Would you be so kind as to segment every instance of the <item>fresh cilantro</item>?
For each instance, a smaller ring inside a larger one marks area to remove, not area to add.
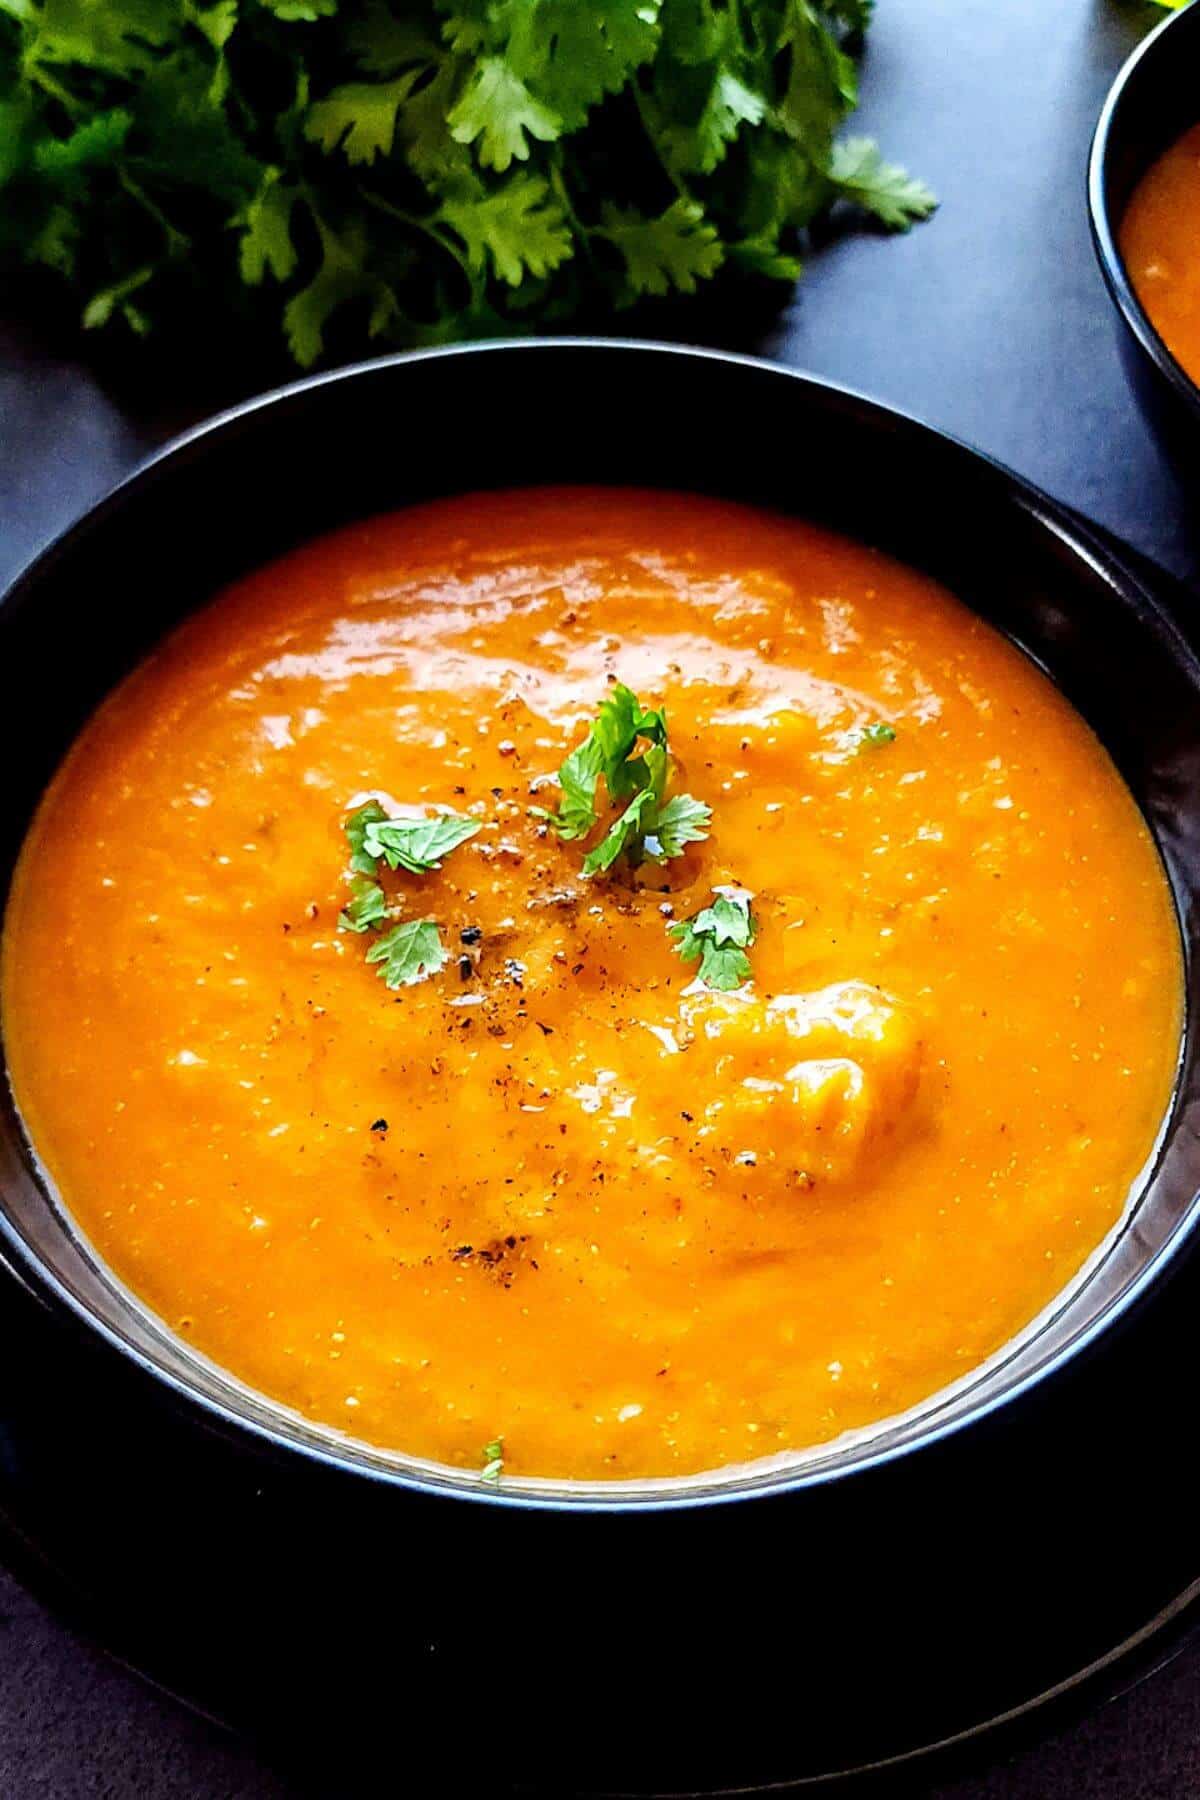
[[[681,855],[687,844],[705,839],[712,809],[689,794],[677,795],[668,800],[665,793],[671,765],[665,712],[644,708],[630,688],[617,683],[604,698],[584,740],[564,759],[557,774],[563,798],[557,813],[533,808],[567,842],[586,837],[599,821],[598,785],[602,776],[610,803],[629,802],[584,860],[583,870],[586,875],[607,871],[622,853],[633,865],[645,860],[659,861]]]
[[[353,872],[369,876],[376,875],[378,867],[378,853],[369,853],[364,845],[368,826],[388,820],[388,815],[378,801],[371,800],[346,818],[344,829],[350,851],[350,867]]]
[[[350,932],[361,933],[377,928],[387,920],[388,914],[387,900],[382,887],[365,875],[356,874],[351,881],[352,899],[339,915],[339,928]]]
[[[652,746],[666,747],[666,722],[660,711],[643,709],[633,691],[619,683],[604,697],[584,740],[562,762],[557,775],[564,799],[556,814],[535,807],[536,815],[547,819],[561,838],[571,841],[585,836],[599,820],[596,795],[598,780],[603,774],[611,799],[618,800],[646,785],[644,756],[638,759],[638,773],[627,765],[638,739],[646,738]]]
[[[660,148],[676,178],[712,173],[724,159],[731,145],[735,143],[743,126],[759,127],[767,113],[767,101],[763,93],[751,88],[731,66],[726,66],[719,56],[701,66],[698,79],[701,93],[707,89],[696,118],[681,123],[652,96],[642,103],[654,125]]]
[[[34,163],[39,172],[60,178],[69,171],[81,171],[89,165],[112,159],[121,151],[133,122],[131,114],[122,107],[96,115],[65,138],[46,138],[37,145],[33,154]]]
[[[752,970],[746,951],[754,942],[757,927],[750,910],[752,895],[736,886],[714,889],[714,902],[688,920],[668,927],[679,953],[685,961],[699,960],[698,980],[713,989],[728,991],[738,988],[751,978]]]
[[[854,735],[853,741],[857,754],[867,749],[881,748],[895,741],[897,734],[895,728],[888,723],[880,721],[872,723],[858,730]]]
[[[263,0],[263,4],[280,20],[289,23],[312,23],[321,18],[333,15],[337,9],[337,0]]]
[[[648,787],[633,798],[625,810],[614,822],[597,845],[586,855],[582,866],[585,876],[607,871],[623,852],[635,857],[639,841],[643,841],[654,809],[654,795]]]
[[[695,292],[698,282],[715,274],[725,256],[716,227],[707,220],[700,202],[681,197],[659,216],[648,218],[638,212],[607,207],[598,234],[608,239],[620,253],[625,266],[627,291],[623,298],[628,302],[641,295],[666,296],[673,288],[688,294]]]
[[[339,916],[339,929],[356,933],[378,931],[392,916],[383,887],[377,879],[381,863],[416,876],[440,868],[442,859],[480,830],[480,821],[449,811],[424,819],[392,819],[378,801],[369,801],[349,815],[343,825],[350,853],[351,899]],[[448,959],[435,920],[404,921],[377,938],[366,952],[366,962],[376,966],[389,989],[409,985],[438,972]]]
[[[267,170],[257,193],[237,222],[241,228],[239,244],[239,263],[242,280],[249,286],[259,285],[268,273],[278,282],[287,281],[297,265],[298,255],[291,237],[291,216],[299,192],[280,180],[278,171],[272,168]]]
[[[320,247],[320,263],[311,280],[285,304],[283,316],[284,334],[296,360],[306,366],[315,361],[323,349],[326,329],[332,316],[349,302],[362,303],[369,336],[380,336],[394,315],[395,298],[387,282],[370,274],[365,267],[367,236],[364,222],[351,220],[340,234],[330,229],[323,219],[314,213],[312,221]]]
[[[907,231],[913,223],[925,219],[935,210],[937,202],[932,190],[898,166],[884,162],[876,145],[870,139],[852,138],[834,146],[831,156],[829,174],[840,195],[893,230]]]
[[[150,281],[153,271],[148,265],[131,273],[123,279],[93,293],[83,311],[82,321],[86,330],[106,325],[118,309],[139,336],[144,332],[144,315],[131,305],[131,296]]]
[[[411,985],[438,972],[449,958],[449,953],[442,944],[436,922],[428,919],[400,923],[377,939],[366,952],[367,963],[378,965],[381,976],[388,989]]]
[[[670,859],[681,855],[687,843],[702,841],[707,837],[712,815],[710,807],[689,794],[672,796],[657,812],[647,844],[648,852],[652,860]]]
[[[376,875],[381,859],[393,870],[402,869],[411,874],[420,874],[439,868],[443,858],[479,831],[479,820],[448,811],[423,819],[392,819],[377,802],[371,801],[356,811],[345,821],[345,832],[351,853],[350,866],[353,871],[366,875]]]
[[[266,325],[302,365],[359,352],[365,340],[396,348],[541,327],[579,313],[694,289],[726,274],[793,283],[800,235],[822,211],[845,201],[896,230],[929,213],[933,196],[862,140],[837,138],[855,103],[855,66],[870,0],[244,0],[0,0],[0,267],[33,267],[74,289],[87,327],[195,335]]]
[[[851,34],[862,34],[869,24],[874,10],[874,0],[831,0],[831,11],[844,22]]]
[[[516,174],[501,190],[489,195],[447,199],[437,215],[463,243],[471,272],[482,275],[490,265],[497,278],[514,289],[520,286],[527,274],[542,279],[574,254],[571,235],[560,209],[549,197],[548,184],[538,176]]]
[[[427,70],[438,61],[440,50],[433,24],[423,8],[413,9],[416,16],[398,17],[386,0],[365,0],[356,15],[347,20],[346,39],[353,63],[364,73],[387,77],[406,66],[416,64]]]
[[[681,147],[687,166],[702,174],[711,173],[723,159],[730,144],[734,142],[743,126],[757,127],[762,123],[768,107],[763,93],[749,87],[732,69],[718,65],[704,106],[691,134],[693,143],[689,146],[685,135]]]
[[[29,246],[28,259],[31,263],[44,265],[69,277],[75,270],[79,230],[77,223],[65,208],[56,205],[50,212]]]
[[[585,7],[576,0],[539,0],[534,29],[514,30],[507,39],[506,54],[522,79],[533,84],[570,133],[582,129],[592,109],[608,95],[619,93],[628,86],[635,71],[652,60],[658,47],[663,0],[593,0]]]
[[[491,1484],[498,1484],[504,1469],[503,1440],[498,1437],[483,1447],[483,1467],[480,1474],[480,1479]]]
[[[530,138],[552,143],[561,133],[561,122],[555,114],[539,102],[502,57],[490,56],[477,60],[468,85],[447,120],[454,142],[466,145],[478,143],[479,165],[502,174],[514,160],[526,161],[530,154]]]
[[[372,163],[377,156],[388,156],[391,152],[398,110],[411,92],[422,71],[413,68],[392,81],[351,83],[335,89],[326,97],[310,106],[304,129],[306,136],[319,144],[329,154],[339,147],[351,163]]]
[[[366,824],[363,835],[363,847],[367,856],[383,859],[391,869],[402,869],[412,874],[420,874],[439,868],[444,857],[476,834],[480,828],[479,820],[447,811],[428,819],[402,819],[372,820]]]

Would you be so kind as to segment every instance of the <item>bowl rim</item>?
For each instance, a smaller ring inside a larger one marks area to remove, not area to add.
[[[863,1445],[861,1453],[844,1463],[777,1467],[752,1487],[753,1465],[742,1465],[733,1479],[718,1469],[705,1473],[711,1485],[606,1494],[594,1485],[572,1492],[570,1484],[514,1490],[480,1483],[473,1472],[438,1466],[439,1477],[414,1463],[380,1464],[355,1455],[355,1440],[313,1442],[288,1431],[288,1413],[263,1396],[273,1415],[263,1421],[183,1378],[98,1315],[45,1263],[10,1216],[0,1194],[0,1268],[88,1342],[98,1337],[123,1364],[235,1442],[248,1439],[253,1449],[382,1487],[487,1506],[557,1514],[647,1514],[784,1498],[878,1472],[980,1426],[1059,1375],[1119,1324],[1164,1278],[1200,1225],[1197,1197],[1164,1242],[1120,1291],[1044,1359],[948,1418],[933,1414],[904,1441]],[[88,533],[124,505],[130,493],[154,482],[162,466],[293,396],[375,377],[398,366],[460,358],[588,352],[614,356],[670,356],[705,365],[737,366],[849,404],[858,416],[946,446],[957,458],[998,478],[1009,498],[1111,587],[1200,679],[1200,658],[1175,618],[1094,526],[996,458],[910,412],[879,401],[846,384],[764,357],[710,347],[650,339],[567,335],[475,341],[389,354],[305,376],[239,402],[169,439],[146,457],[29,559],[0,593],[0,612],[30,598],[43,572],[86,541]],[[46,1186],[34,1148],[25,1138],[37,1181]],[[1191,1032],[1185,1010],[1181,1031],[1181,1059]],[[1163,1127],[1164,1134],[1176,1112],[1177,1085]],[[93,1261],[98,1255],[82,1233],[76,1235]],[[1176,898],[1175,907],[1186,956],[1186,934]]]
[[[1194,11],[1186,0],[1147,33],[1125,60],[1107,92],[1092,136],[1087,165],[1087,201],[1093,248],[1111,298],[1133,338],[1177,396],[1191,409],[1200,414],[1200,381],[1194,380],[1172,353],[1150,319],[1132,283],[1117,240],[1118,222],[1113,220],[1108,201],[1107,180],[1110,157],[1120,110],[1132,87],[1143,79],[1164,38]],[[1200,11],[1188,29],[1200,30]]]

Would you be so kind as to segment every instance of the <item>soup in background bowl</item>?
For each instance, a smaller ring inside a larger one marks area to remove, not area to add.
[[[685,1476],[807,1449],[904,1413],[977,1368],[1060,1294],[1121,1218],[1160,1133],[1178,1060],[1182,976],[1174,910],[1157,852],[1127,790],[1092,733],[1033,663],[929,578],[834,534],[765,511],[663,492],[567,488],[467,496],[355,525],[260,570],[196,614],[118,689],[82,733],[40,807],[15,878],[4,936],[4,1025],[15,1092],[38,1152],[76,1222],[120,1276],[186,1341],[291,1410],[372,1443],[505,1479]],[[628,805],[644,813],[604,866]]]
[[[1179,137],[1141,177],[1125,210],[1120,229],[1120,247],[1132,284],[1151,322],[1167,349],[1194,383],[1200,383],[1200,123]]]
[[[1200,122],[1193,75],[1200,49],[1200,13],[1186,5],[1168,14],[1133,50],[1112,84],[1097,122],[1089,157],[1088,202],[1092,236],[1100,267],[1121,323],[1119,343],[1133,389],[1151,424],[1182,474],[1194,479],[1200,467],[1200,341],[1194,316],[1197,293],[1196,222],[1197,218],[1196,135]]]

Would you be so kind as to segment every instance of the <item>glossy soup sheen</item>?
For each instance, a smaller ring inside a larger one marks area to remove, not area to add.
[[[985,1360],[1051,1302],[1118,1221],[1164,1116],[1177,1053],[1181,982],[1177,929],[1160,863],[1134,804],[1095,738],[1031,663],[931,581],[870,550],[783,518],[693,497],[563,489],[444,502],[342,531],[241,582],[175,633],[91,721],[47,795],[24,851],[5,929],[5,1022],[16,1091],[33,1138],[79,1224],[122,1277],[195,1346],[300,1413],[374,1442],[480,1471],[487,1443],[502,1439],[504,1478],[670,1476],[797,1450],[908,1409]],[[679,786],[712,804],[712,837],[662,868],[583,880],[580,845],[559,843],[529,811],[615,676],[668,712]],[[344,816],[370,794],[392,807],[472,809],[484,827],[434,874],[385,878],[410,917],[437,917],[455,958],[440,974],[391,994],[336,920],[346,897]],[[727,882],[753,890],[760,927],[747,991],[699,992],[667,932]],[[869,745],[858,734],[882,721],[896,737]]]
[[[1142,178],[1127,207],[1120,230],[1120,249],[1130,279],[1150,321],[1170,352],[1194,382],[1200,383],[1200,124],[1174,142]]]

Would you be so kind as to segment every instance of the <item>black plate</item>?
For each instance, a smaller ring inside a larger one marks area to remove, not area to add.
[[[464,1475],[431,1473],[292,1421],[205,1366],[124,1297],[69,1229],[37,1179],[10,1108],[0,1121],[1,1242],[43,1328],[7,1444],[11,1496],[68,1588],[129,1656],[213,1712],[365,1771],[438,1762],[467,1729],[482,1747],[478,1778],[640,1794],[819,1778],[919,1751],[1106,1673],[1113,1651],[1171,1610],[1196,1571],[1183,1533],[1145,1522],[1145,1505],[1180,1506],[1193,1479],[1176,1420],[1186,1404],[1178,1321],[1190,1319],[1197,1176],[1198,1059],[1190,1029],[1163,1151],[1135,1214],[1090,1279],[1017,1353],[951,1399],[855,1451],[831,1449],[800,1470],[701,1484],[684,1493],[488,1490]],[[555,480],[614,481],[716,492],[819,518],[927,569],[1036,656],[1104,739],[1146,813],[1180,904],[1194,1014],[1196,842],[1200,819],[1200,666],[1150,588],[1084,526],[1013,476],[950,440],[850,393],[747,359],[654,346],[564,340],[462,349],[371,364],[282,390],[184,438],[121,487],[34,565],[0,608],[0,743],[8,776],[0,803],[0,852],[10,863],[45,781],[93,704],[167,627],[237,573],[332,525],[443,492]]]
[[[1102,109],[1091,147],[1088,193],[1093,243],[1110,293],[1121,319],[1121,351],[1134,391],[1166,447],[1190,476],[1200,475],[1200,388],[1177,362],[1156,331],[1133,288],[1117,245],[1121,222],[1137,183],[1156,159],[1187,130],[1200,123],[1200,93],[1195,76],[1200,63],[1200,8],[1188,5],[1168,15],[1133,52],[1119,72]]]

